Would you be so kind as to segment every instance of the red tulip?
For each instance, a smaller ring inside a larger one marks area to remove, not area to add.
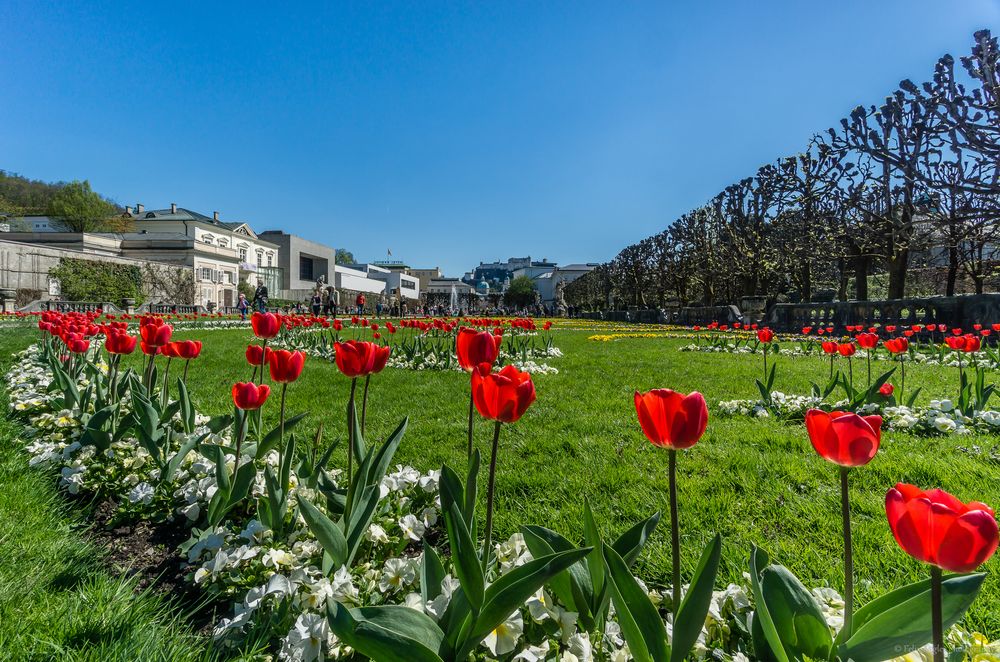
[[[774,332],[770,329],[766,327],[757,331],[757,337],[759,342],[766,344],[768,344],[772,342],[775,336]]]
[[[186,340],[184,341],[176,341],[169,344],[173,352],[172,356],[180,359],[191,360],[197,358],[201,353],[202,341]]]
[[[965,342],[963,337],[957,336],[945,336],[945,342],[950,349],[957,351],[961,351],[964,347]]]
[[[167,344],[172,334],[173,327],[165,323],[160,318],[146,317],[140,324],[140,335],[142,343],[150,347],[159,347]]]
[[[879,340],[878,334],[873,333],[860,333],[855,338],[859,346],[862,348],[871,350],[877,347]]]
[[[270,339],[276,337],[280,331],[281,327],[281,317],[273,313],[262,313],[258,311],[253,313],[251,320],[251,325],[256,336],[263,339]]]
[[[462,327],[456,337],[456,353],[459,364],[465,371],[470,372],[481,364],[486,363],[491,365],[496,361],[502,341],[502,336],[495,336],[488,331],[478,332],[468,327]]]
[[[160,354],[169,358],[173,358],[177,357],[176,343],[170,342],[160,347]]]
[[[836,411],[828,412],[812,408],[805,414],[805,423],[812,444],[817,452],[825,459],[836,464],[849,467],[865,465],[874,457],[879,447],[882,418],[878,416],[860,416],[853,413]]]
[[[156,345],[150,345],[145,342],[140,341],[140,350],[145,354],[150,356],[154,356],[160,353],[161,347]]]
[[[269,361],[270,373],[272,381],[279,383],[290,383],[296,381],[300,375],[303,369],[305,358],[304,352],[300,351],[290,351],[281,349],[271,353]]]
[[[105,349],[111,354],[116,354],[123,355],[132,354],[136,348],[138,338],[127,334],[119,333],[112,333],[105,339]]]
[[[263,384],[258,386],[252,382],[234,384],[232,388],[232,396],[234,403],[239,409],[248,410],[255,410],[260,408],[266,401],[270,393],[270,386]]]
[[[997,548],[1000,537],[993,510],[979,502],[963,503],[949,493],[939,489],[923,491],[912,485],[900,483],[888,491],[886,498],[886,512],[889,525],[898,544],[908,554],[919,560],[951,572],[964,573],[974,570],[991,557]]]
[[[341,372],[348,377],[358,377],[380,372],[385,366],[390,354],[391,349],[387,346],[381,346],[371,342],[350,340],[345,342],[334,343],[336,364]]]
[[[885,341],[884,345],[889,352],[893,354],[901,354],[908,351],[909,344],[908,339],[904,337],[905,338],[896,338]]]
[[[656,446],[678,450],[689,448],[699,440],[706,430],[708,419],[707,405],[703,396],[697,391],[687,395],[668,389],[654,389],[644,394],[635,391],[634,402],[640,424],[646,437]]]
[[[825,354],[834,354],[838,352],[838,344],[834,341],[824,341],[822,344],[822,348]]]
[[[90,341],[83,338],[71,338],[66,344],[70,352],[79,354],[84,353],[89,349]]]
[[[894,386],[890,383],[886,382],[879,389],[879,393],[883,396],[887,398],[893,395],[894,390]]]
[[[842,343],[838,345],[837,350],[839,354],[845,357],[849,357],[854,355],[856,351],[856,347],[851,343]]]
[[[507,365],[498,373],[490,372],[492,365],[484,363],[471,373],[473,401],[477,410],[482,417],[504,423],[516,422],[536,398],[535,388],[529,373],[520,371],[512,365]]]
[[[552,325],[552,321],[546,321],[543,325],[543,330],[548,331],[551,329]]]
[[[965,342],[964,343],[963,351],[967,353],[973,353],[979,351],[981,347],[981,341],[979,337],[969,335],[964,337]]]
[[[261,345],[252,344],[247,346],[245,354],[247,362],[253,366],[259,366],[264,362],[269,361],[272,353],[271,348],[262,348]]]

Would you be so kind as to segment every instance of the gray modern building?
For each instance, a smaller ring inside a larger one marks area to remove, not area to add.
[[[277,230],[267,230],[258,235],[261,239],[278,246],[278,263],[283,269],[281,286],[282,294],[281,298],[300,299],[308,296],[315,288],[316,281],[322,277],[326,283],[332,284],[336,252],[334,248]]]

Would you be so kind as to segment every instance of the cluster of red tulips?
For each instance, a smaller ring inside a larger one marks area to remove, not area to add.
[[[943,630],[940,607],[942,571],[965,573],[973,571],[992,556],[1000,543],[1000,534],[992,508],[978,501],[964,503],[941,489],[922,490],[912,485],[900,483],[888,490],[885,500],[885,511],[889,526],[900,548],[914,558],[931,566],[933,639],[936,659],[943,654]],[[820,457],[840,467],[845,567],[845,629],[851,634],[854,602],[854,587],[848,471],[867,464],[876,456],[881,440],[882,417],[862,416],[849,412],[813,410],[807,412],[805,424],[810,441]],[[669,450],[669,474],[673,545],[673,584],[675,609],[679,602],[680,574],[675,472],[677,451],[692,448],[707,429],[708,411],[704,398],[697,391],[687,395],[668,389],[655,389],[644,393],[634,393],[634,404],[641,428],[651,444]]]
[[[67,352],[71,354],[84,354],[90,349],[90,339],[100,333],[100,326],[94,322],[100,313],[62,313],[47,311],[42,313],[37,325],[40,331],[49,333],[52,337],[57,338],[64,344]]]

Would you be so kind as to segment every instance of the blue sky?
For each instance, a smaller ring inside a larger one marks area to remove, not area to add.
[[[164,207],[170,203],[249,222],[258,230],[279,228],[352,251],[361,260],[384,258],[387,250],[414,266],[440,266],[451,276],[484,261],[518,254],[566,262],[609,260],[625,245],[649,235],[766,161],[800,151],[812,134],[834,124],[857,103],[877,103],[902,79],[926,80],[940,54],[966,55],[975,29],[1000,27],[998,1],[679,2],[261,3],[68,3],[8,0],[0,4],[0,168],[45,180],[89,179],[94,188],[124,204]]]

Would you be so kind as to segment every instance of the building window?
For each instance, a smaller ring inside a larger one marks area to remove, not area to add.
[[[267,255],[267,265],[268,267],[272,267],[273,256],[270,252]]]
[[[299,275],[299,279],[310,281],[315,279],[313,274],[314,274],[313,260],[311,258],[300,256]]]
[[[401,280],[400,282],[400,286],[404,289],[410,290],[414,290],[415,289],[415,285],[412,281]]]
[[[241,262],[247,262],[248,255],[247,254],[247,248],[245,247],[240,247],[239,250],[239,258]]]
[[[199,278],[204,281],[212,281],[212,268],[203,267],[199,269]]]
[[[258,268],[263,266],[263,258],[261,253],[258,253],[256,257],[257,264]]]

